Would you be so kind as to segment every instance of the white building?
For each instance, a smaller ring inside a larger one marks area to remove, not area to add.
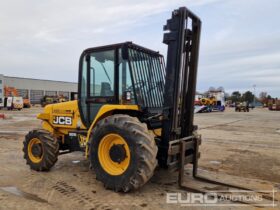
[[[18,94],[24,98],[29,98],[32,104],[35,104],[40,103],[41,98],[45,95],[52,96],[59,95],[63,95],[69,98],[70,98],[72,92],[76,92],[78,91],[78,87],[77,83],[71,82],[58,81],[48,80],[36,79],[26,78],[14,77],[2,75],[0,73],[0,98],[4,98],[4,86],[17,88]]]

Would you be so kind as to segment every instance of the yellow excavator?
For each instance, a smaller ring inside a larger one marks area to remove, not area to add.
[[[121,43],[91,48],[84,50],[79,60],[78,91],[78,100],[48,105],[43,109],[45,110],[36,117],[42,121],[42,129],[30,131],[25,137],[23,144],[24,157],[31,169],[38,171],[48,171],[56,162],[59,155],[75,151],[83,151],[95,173],[98,180],[104,183],[105,187],[112,190],[125,192],[137,189],[144,185],[152,176],[156,167],[176,169],[185,164],[189,163],[193,164],[195,174],[199,155],[200,135],[196,133],[197,127],[193,125],[194,103],[196,83],[201,22],[199,18],[186,8],[182,7],[173,11],[172,16],[164,27],[163,43],[168,45],[166,65],[163,56],[157,52],[130,42]]]

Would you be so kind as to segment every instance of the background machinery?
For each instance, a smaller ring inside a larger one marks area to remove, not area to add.
[[[222,113],[225,109],[225,99],[224,92],[222,91],[217,90],[215,91],[208,91],[207,93],[208,97],[202,97],[198,98],[198,97],[199,95],[196,96],[197,98],[195,101],[196,109],[195,109],[197,113],[204,112],[221,111]]]
[[[240,102],[242,103],[237,103],[235,107],[235,111],[238,112],[244,111],[245,112],[249,112],[249,103],[247,102]]]
[[[12,110],[16,109],[17,110],[21,110],[24,106],[24,102],[22,97],[18,96],[17,90],[15,88],[11,87],[4,86],[4,92],[3,107],[7,108],[8,110]]]
[[[213,111],[224,111],[225,109],[225,95],[224,91],[220,90],[212,90],[208,91],[209,98],[212,99],[213,103],[212,108]]]
[[[49,104],[52,104],[64,102],[68,101],[68,97],[67,99],[66,97],[62,95],[56,96],[49,96],[45,95],[41,100],[40,102],[42,107],[44,107]]]
[[[12,87],[4,86],[4,97],[5,97],[4,101],[6,102],[5,105],[12,108],[13,109],[12,107],[16,108],[14,109],[30,108],[31,106],[30,99],[29,101],[28,95],[23,97],[19,95],[19,94],[16,88]],[[7,102],[7,101],[11,101],[12,102]],[[12,104],[12,106],[8,105],[11,104]]]
[[[279,101],[276,97],[276,99],[270,99],[268,102],[268,109],[272,111],[280,111],[280,99]]]
[[[200,103],[203,105],[210,106],[214,106],[216,102],[216,101],[215,97],[212,97],[208,98],[202,98],[200,99]]]
[[[183,170],[186,163],[193,163],[193,174],[196,174],[199,155],[200,136],[196,132],[197,126],[193,126],[194,105],[197,71],[201,23],[200,19],[185,7],[173,11],[172,16],[164,27],[165,31],[163,41],[168,46],[166,66],[162,55],[157,52],[129,42],[86,49],[81,55],[79,64],[78,95],[78,100],[54,104],[45,106],[44,112],[36,117],[42,120],[42,129],[30,131],[25,137],[23,149],[24,157],[31,168],[38,171],[47,171],[56,163],[59,154],[75,151],[85,151],[85,157],[89,158],[91,166],[95,171],[97,179],[104,183],[104,187],[117,191],[127,191],[137,189],[146,183],[152,176],[157,165],[163,168],[178,169]]]

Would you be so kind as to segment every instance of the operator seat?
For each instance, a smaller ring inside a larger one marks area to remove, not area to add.
[[[111,88],[111,85],[107,82],[102,82],[101,85],[101,91],[100,96],[105,96],[103,97],[108,96],[114,96],[114,94]]]

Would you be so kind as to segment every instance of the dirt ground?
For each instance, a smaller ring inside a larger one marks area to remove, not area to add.
[[[5,113],[10,119],[0,120],[0,209],[109,209],[181,209],[180,204],[166,204],[166,192],[184,192],[177,187],[177,173],[157,169],[153,178],[142,188],[138,192],[125,193],[117,193],[104,189],[102,184],[96,180],[94,172],[89,169],[89,163],[84,158],[82,153],[77,152],[60,156],[58,161],[50,172],[39,172],[31,171],[23,159],[22,144],[25,134],[30,130],[40,127],[40,121],[36,119],[36,114],[43,110],[35,107],[19,111],[6,111],[0,110],[0,113]],[[255,109],[247,113],[237,113],[228,108],[225,112],[195,114],[195,122],[198,126],[203,140],[200,148],[201,156],[199,163],[200,171],[213,177],[236,177],[234,178],[223,178],[226,180],[244,183],[253,187],[262,187],[266,189],[274,189],[280,191],[280,112],[273,112],[266,109]],[[188,207],[188,209],[219,209],[216,207]],[[256,209],[249,206],[245,209]],[[227,207],[228,210],[235,207]]]

